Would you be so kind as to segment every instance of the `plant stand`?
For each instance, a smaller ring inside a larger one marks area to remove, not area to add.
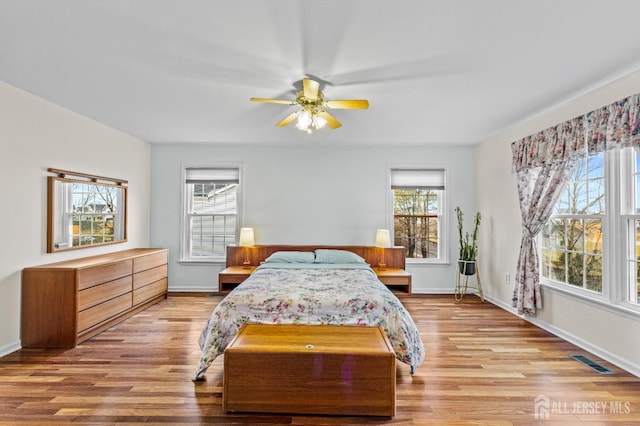
[[[458,260],[456,266],[456,278],[455,297],[456,301],[461,301],[466,294],[468,294],[468,290],[476,290],[482,302],[484,302],[484,298],[480,278],[478,271],[478,265],[477,260],[470,261]],[[474,286],[469,285],[469,278],[475,276],[476,285]],[[473,273],[462,273],[461,271],[466,271],[471,267]]]

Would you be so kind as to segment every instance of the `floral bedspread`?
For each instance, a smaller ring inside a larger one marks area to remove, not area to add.
[[[371,269],[308,269],[298,267],[293,269],[283,268],[259,268],[246,280],[225,297],[215,308],[202,331],[199,342],[202,353],[197,369],[193,376],[194,380],[202,379],[208,367],[224,350],[245,323],[285,324],[314,324],[382,326],[396,354],[397,359],[411,366],[412,375],[421,364],[425,356],[424,347],[417,328],[411,316],[394,294],[380,282]]]

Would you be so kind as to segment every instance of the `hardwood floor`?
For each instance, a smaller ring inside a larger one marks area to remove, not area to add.
[[[595,360],[602,361],[576,347],[490,304],[468,296],[461,302],[455,302],[452,295],[399,295],[421,331],[427,354],[426,360],[414,376],[410,376],[408,366],[397,362],[397,415],[391,419],[379,418],[241,414],[227,415],[222,412],[222,358],[215,360],[202,383],[189,380],[199,357],[198,339],[203,323],[221,297],[171,297],[70,350],[21,350],[0,359],[0,424],[248,424],[488,424],[495,425],[596,423],[640,424],[640,379],[604,362],[615,374],[601,375],[571,358],[569,354],[585,354]],[[534,408],[539,396],[538,418]]]

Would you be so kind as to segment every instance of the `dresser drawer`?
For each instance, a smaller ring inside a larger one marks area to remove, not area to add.
[[[133,288],[136,289],[145,286],[161,279],[167,277],[167,265],[165,264],[160,266],[137,273],[133,275]]]
[[[113,298],[132,291],[132,276],[130,275],[119,279],[82,290],[78,294],[78,310],[81,311]]]
[[[165,250],[159,252],[147,255],[137,257],[133,259],[133,273],[136,273],[159,266],[167,263],[167,251]]]
[[[128,309],[132,307],[132,293],[127,293],[110,300],[85,310],[78,313],[78,332],[81,332]]]
[[[137,305],[156,296],[163,294],[167,291],[167,280],[168,279],[164,278],[160,280],[146,286],[136,289],[133,293],[133,306]]]
[[[88,268],[77,270],[78,290],[84,289],[132,274],[132,262],[131,258],[126,260],[104,264]]]

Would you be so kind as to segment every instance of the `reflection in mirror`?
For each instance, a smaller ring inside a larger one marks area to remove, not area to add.
[[[48,252],[122,242],[126,242],[126,210],[127,188],[118,184],[103,183],[49,176],[48,181],[48,241],[47,248]]]

